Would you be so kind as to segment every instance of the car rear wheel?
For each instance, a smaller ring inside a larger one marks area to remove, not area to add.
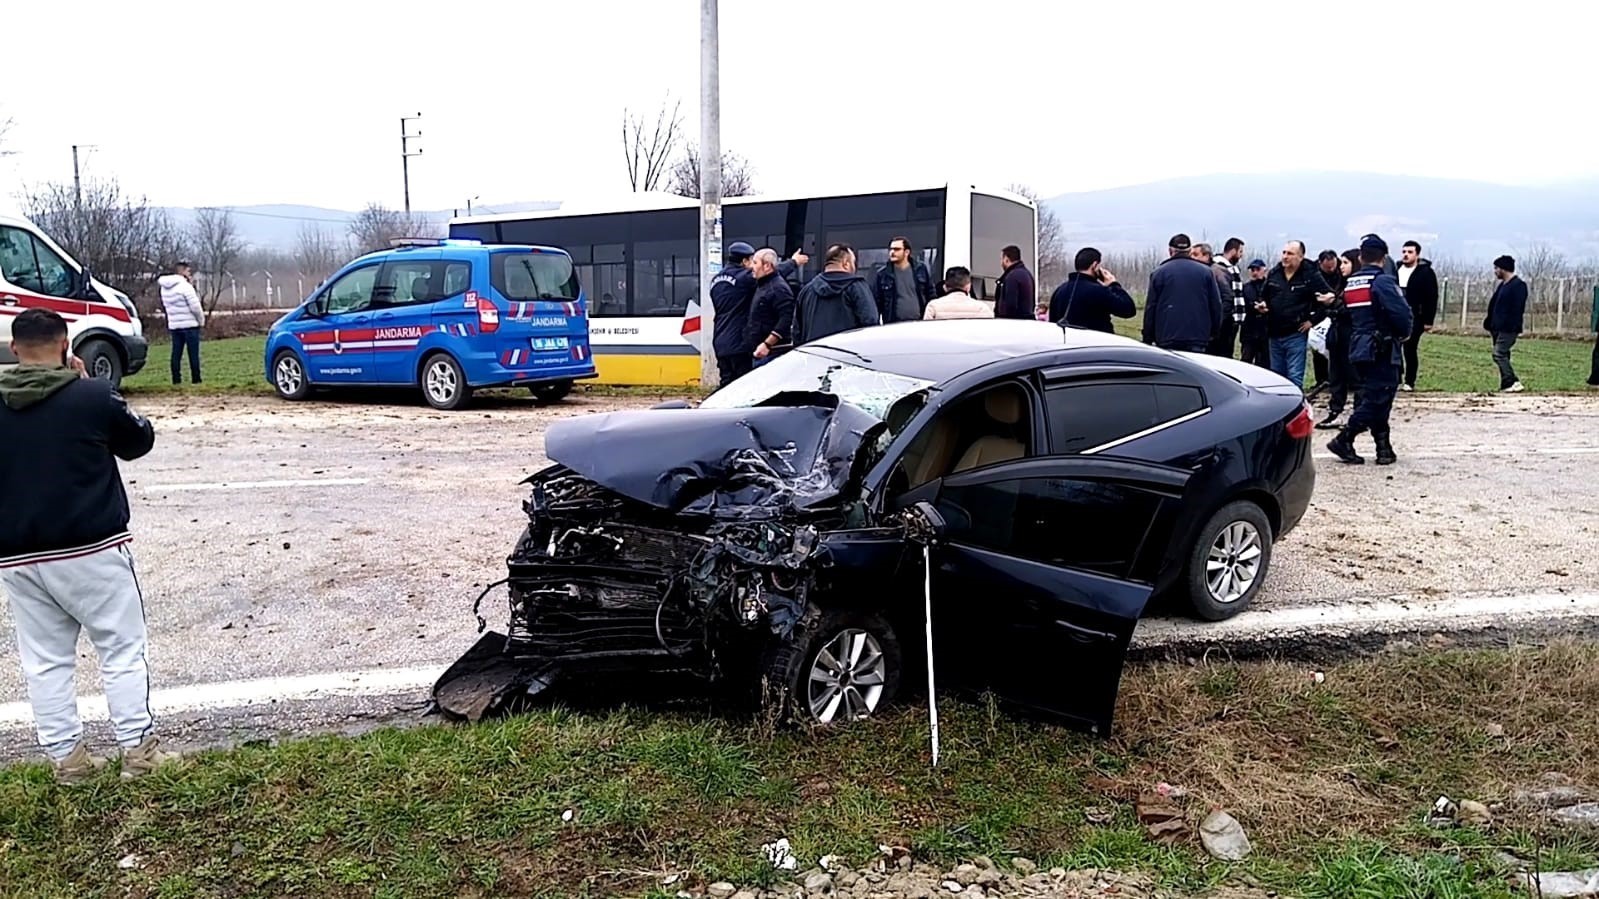
[[[823,611],[808,616],[814,624],[801,623],[792,640],[770,655],[766,667],[766,706],[783,720],[827,727],[869,717],[886,707],[896,697],[901,677],[903,658],[897,637],[889,621],[879,614],[848,611]]]
[[[88,374],[92,377],[109,382],[114,386],[119,386],[123,375],[123,367],[121,359],[116,350],[104,340],[89,340],[76,353],[83,363]]]
[[[459,365],[452,357],[444,353],[437,353],[423,362],[421,377],[421,386],[425,399],[434,408],[447,411],[463,407],[470,400],[471,390]]]
[[[292,350],[283,350],[278,353],[273,362],[273,384],[279,396],[285,400],[296,401],[303,399],[310,394],[311,386],[305,372],[303,364],[297,355]]]
[[[1197,615],[1205,620],[1218,621],[1233,617],[1246,609],[1261,589],[1269,570],[1273,538],[1269,519],[1258,505],[1244,499],[1228,504],[1214,514],[1201,530],[1189,557],[1187,580],[1191,603]]]
[[[529,385],[529,390],[537,402],[544,403],[555,403],[565,398],[571,391],[574,383],[570,381],[558,381],[545,383]]]

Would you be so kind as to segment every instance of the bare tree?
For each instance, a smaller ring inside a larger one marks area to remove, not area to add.
[[[349,252],[333,234],[316,223],[305,222],[298,233],[293,258],[300,274],[318,282],[334,271]]]
[[[622,124],[622,142],[631,188],[635,191],[655,191],[668,170],[670,161],[682,139],[681,101],[674,103],[669,111],[664,100],[651,127],[647,126],[644,118],[624,109]]]
[[[190,231],[189,243],[195,257],[193,261],[197,270],[202,305],[208,315],[214,311],[222,293],[224,280],[232,271],[247,247],[239,232],[231,210],[207,207],[197,210],[197,218]]]
[[[49,182],[28,190],[21,201],[26,214],[101,280],[134,297],[140,297],[183,253],[183,236],[163,210],[149,205],[144,197],[124,196],[116,179],[102,180],[87,178],[82,181],[81,200],[72,183]]]
[[[14,125],[14,120],[10,118],[0,119],[0,157],[12,155],[15,152],[5,149],[6,137],[8,133]]]
[[[1046,298],[1053,288],[1063,282],[1072,269],[1064,226],[1054,210],[1040,201],[1036,192],[1029,186],[1014,184],[1007,188],[1012,192],[1026,197],[1037,205],[1038,217],[1036,259],[1036,273],[1039,295]]]
[[[430,227],[423,219],[413,217],[402,211],[389,209],[381,204],[371,203],[348,225],[352,253],[361,254],[388,249],[394,239],[405,237],[431,236]]]
[[[722,154],[721,168],[722,196],[727,197],[747,196],[754,193],[754,170],[747,159],[729,151]],[[700,194],[700,159],[697,145],[690,144],[683,155],[671,168],[668,191],[679,196],[698,198]]]

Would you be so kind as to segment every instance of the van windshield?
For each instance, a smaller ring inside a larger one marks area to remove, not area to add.
[[[490,269],[491,284],[505,299],[516,301],[547,300],[560,302],[578,300],[581,288],[571,258],[563,253],[505,252],[492,254]]]

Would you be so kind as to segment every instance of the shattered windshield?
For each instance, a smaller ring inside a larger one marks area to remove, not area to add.
[[[864,410],[881,420],[887,421],[893,431],[904,424],[899,414],[891,417],[890,411],[899,402],[929,388],[933,382],[875,370],[801,351],[793,351],[753,370],[727,387],[716,392],[700,404],[700,408],[713,409],[745,408],[755,406],[783,392],[818,392],[836,395],[841,400]],[[921,406],[918,401],[901,406]]]

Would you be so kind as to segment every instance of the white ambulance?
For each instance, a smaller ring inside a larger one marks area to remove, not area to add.
[[[14,365],[17,361],[10,348],[12,320],[27,309],[44,308],[58,312],[67,322],[73,350],[93,376],[118,384],[124,376],[138,372],[146,363],[148,347],[136,309],[126,295],[101,282],[27,219],[0,214],[0,367]]]

